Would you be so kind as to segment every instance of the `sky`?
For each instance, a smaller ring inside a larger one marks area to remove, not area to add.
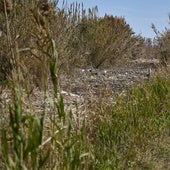
[[[136,35],[140,35],[147,38],[154,38],[155,34],[152,28],[151,29],[152,22],[156,27],[160,32],[161,32],[165,31],[165,27],[170,28],[170,21],[169,17],[170,11],[170,0],[77,0],[77,2],[83,2],[85,8],[91,8],[97,6],[98,6],[98,15],[101,17],[108,13],[110,15],[124,17],[127,23],[129,24]],[[72,0],[67,0],[68,5],[69,4],[76,1]]]

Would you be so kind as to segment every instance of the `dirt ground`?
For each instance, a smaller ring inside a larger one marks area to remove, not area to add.
[[[113,97],[118,93],[135,84],[150,80],[153,76],[154,77],[157,72],[158,69],[155,63],[149,60],[144,62],[138,61],[131,63],[127,66],[128,65],[124,66],[116,67],[112,69],[96,69],[91,67],[82,69],[75,69],[71,76],[62,75],[60,80],[61,88],[65,92],[80,96],[98,96],[96,97],[102,96],[106,96],[108,95]]]

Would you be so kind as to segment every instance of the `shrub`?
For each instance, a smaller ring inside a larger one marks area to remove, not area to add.
[[[77,27],[76,34],[72,35],[75,36],[71,39],[74,41],[70,44],[75,48],[75,55],[77,55],[81,56],[84,65],[91,65],[97,68],[103,66],[115,65],[114,64],[116,59],[120,60],[121,57],[121,59],[129,53],[135,44],[135,38],[133,38],[133,34],[132,30],[129,25],[125,22],[124,18],[105,15],[105,17],[101,18],[97,17],[94,13],[94,15],[90,15],[90,17],[85,16],[77,25]],[[95,13],[93,12],[98,9],[95,9],[91,12]]]

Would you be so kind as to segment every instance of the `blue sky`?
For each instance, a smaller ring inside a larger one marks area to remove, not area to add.
[[[156,27],[159,31],[164,31],[165,27],[170,28],[169,22],[170,22],[168,15],[170,14],[170,0],[77,0],[77,2],[83,2],[85,8],[91,8],[97,5],[99,10],[99,16],[104,16],[105,13],[110,14],[114,16],[120,16],[124,17],[126,21],[137,35],[139,34],[145,37],[152,38],[156,35],[155,34],[151,28],[151,24],[154,23]],[[76,2],[73,0],[67,0],[67,3]]]

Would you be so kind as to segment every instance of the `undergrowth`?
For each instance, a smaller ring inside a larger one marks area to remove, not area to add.
[[[36,112],[25,112],[22,93],[19,89],[12,94],[12,100],[8,106],[7,116],[1,116],[1,169],[139,169],[143,167],[150,169],[156,168],[155,159],[159,162],[159,155],[155,156],[163,142],[168,142],[170,133],[169,129],[170,125],[170,81],[164,78],[157,78],[154,82],[134,87],[122,96],[115,99],[114,104],[102,103],[96,103],[96,108],[91,108],[91,112],[95,112],[82,120],[82,125],[77,128],[73,119],[74,113],[65,111],[62,97],[59,98],[57,106],[53,105],[50,115],[37,115]],[[162,149],[169,151],[169,145],[165,145]],[[3,113],[2,108],[0,113]],[[166,166],[164,163],[162,167]]]
[[[168,32],[161,38],[159,35],[157,43],[152,49],[152,44],[145,44],[145,40],[140,37],[134,35],[130,27],[123,18],[108,16],[101,18],[97,18],[97,8],[89,9],[88,14],[83,8],[83,4],[73,3],[69,8],[64,8],[65,2],[63,0],[63,8],[58,8],[58,1],[37,1],[3,0],[0,4],[0,21],[3,23],[0,28],[2,32],[0,39],[2,45],[0,48],[0,61],[5,61],[0,63],[0,90],[1,94],[0,99],[0,169],[16,170],[25,169],[23,170],[31,169],[35,170],[42,169],[72,170],[105,169],[157,169],[160,162],[159,168],[166,169],[170,161],[168,157],[170,152],[169,148],[170,106],[170,84],[169,77],[165,78],[158,78],[153,81],[133,87],[131,90],[127,90],[123,95],[115,98],[113,103],[109,101],[102,102],[96,99],[93,104],[94,107],[89,107],[85,113],[77,108],[76,112],[80,112],[78,123],[75,120],[76,113],[71,109],[66,109],[65,101],[61,93],[60,84],[60,75],[65,68],[69,73],[71,67],[79,67],[91,65],[95,67],[106,66],[113,67],[116,60],[122,60],[121,55],[125,58],[134,58],[137,54],[141,55],[142,48],[147,46],[152,55],[158,50],[165,65],[167,65],[169,54],[169,49],[166,45],[169,41],[167,37]],[[38,89],[38,105],[34,99],[35,89]],[[84,101],[84,109],[88,106]],[[166,151],[161,153],[160,148]],[[166,56],[161,53],[166,52]],[[164,153],[164,157],[160,156]]]
[[[94,152],[96,156],[97,169],[139,169],[143,166],[151,161],[149,156],[153,157],[152,153],[153,145],[157,144],[158,149],[159,145],[164,137],[168,139],[169,135],[170,119],[170,106],[169,102],[170,98],[170,84],[169,80],[158,78],[154,83],[150,83],[139,86],[134,88],[127,93],[126,96],[116,99],[116,102],[114,106],[103,106],[102,110],[98,113],[100,116],[100,121],[96,122],[96,126],[95,139],[95,143]],[[152,169],[158,168],[153,165]]]

